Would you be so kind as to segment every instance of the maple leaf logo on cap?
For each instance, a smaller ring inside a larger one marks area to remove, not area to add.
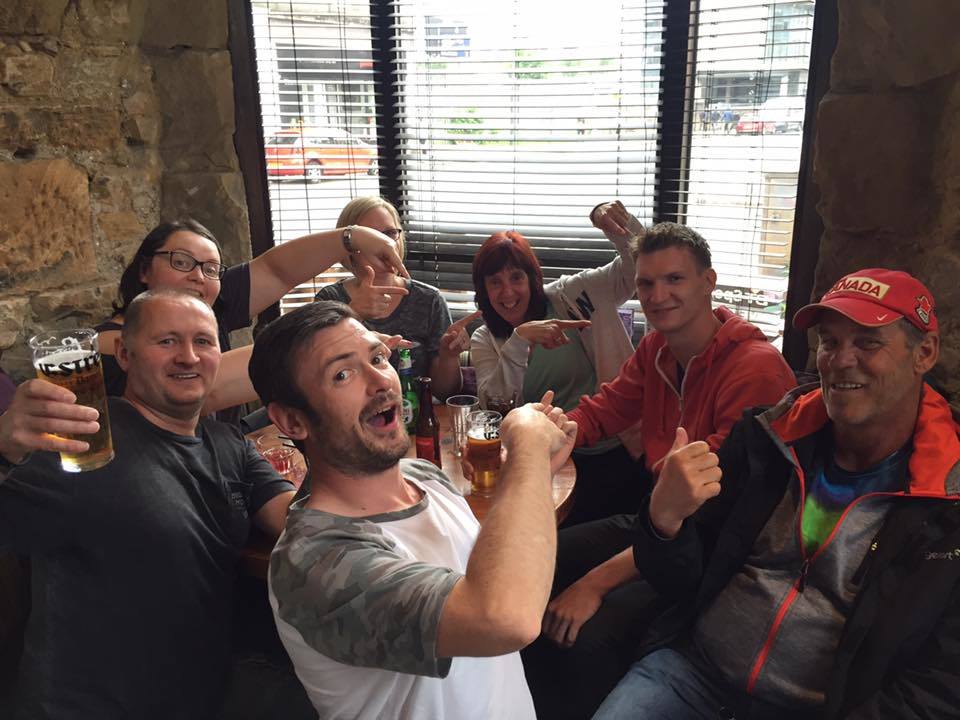
[[[925,295],[921,295],[916,298],[917,304],[915,311],[918,316],[925,325],[929,325],[930,319],[930,314],[933,308],[933,306]]]

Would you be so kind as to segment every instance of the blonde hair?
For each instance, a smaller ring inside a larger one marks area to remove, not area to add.
[[[363,196],[352,199],[342,210],[337,221],[337,227],[343,227],[356,224],[361,217],[371,210],[378,208],[385,208],[391,216],[400,232],[396,240],[398,253],[401,259],[405,259],[405,235],[403,231],[398,211],[391,203],[379,196]]]

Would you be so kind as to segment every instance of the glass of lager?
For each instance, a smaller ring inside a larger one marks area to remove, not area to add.
[[[77,404],[92,407],[98,411],[99,431],[93,435],[59,435],[65,438],[89,442],[89,451],[80,454],[60,453],[62,469],[71,472],[90,471],[106,465],[114,456],[100,353],[98,349],[97,332],[91,329],[78,329],[69,331],[50,331],[41,333],[30,339],[29,344],[32,351],[33,364],[38,378],[66,388],[76,395]]]
[[[477,411],[469,414],[467,421],[467,446],[468,460],[473,468],[472,492],[479,495],[489,495],[494,492],[499,474],[501,463],[501,443],[499,431],[502,418],[500,413],[493,411]]]

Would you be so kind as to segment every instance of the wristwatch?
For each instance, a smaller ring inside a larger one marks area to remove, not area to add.
[[[352,247],[352,233],[356,225],[350,225],[343,230],[342,237],[342,243],[347,252],[352,254],[360,252]]]

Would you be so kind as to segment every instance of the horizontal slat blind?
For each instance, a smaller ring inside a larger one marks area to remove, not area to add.
[[[535,248],[548,278],[607,262],[614,256],[611,246],[586,218],[592,206],[619,196],[645,223],[652,215],[661,55],[662,7],[661,0],[607,0],[565,5],[535,1],[495,0],[488,2],[393,0],[402,196],[408,233],[409,266],[414,276],[472,299],[470,265],[477,248],[494,231],[514,229],[524,234]]]
[[[277,244],[306,234],[335,227],[340,210],[353,196],[378,194],[376,124],[379,120],[374,90],[369,11],[369,3],[364,0],[273,2],[252,0],[252,12],[273,225]],[[346,274],[340,268],[292,291],[281,303],[281,312],[311,300],[322,285]]]
[[[408,233],[408,264],[415,277],[439,286],[455,307],[466,308],[473,299],[469,271],[475,250],[495,230],[516,229],[532,240],[548,279],[607,261],[614,254],[606,240],[588,225],[587,213],[597,203],[617,196],[645,223],[652,222],[656,199],[660,218],[685,221],[710,241],[720,284],[715,298],[761,324],[771,338],[780,333],[792,232],[814,5],[813,1],[700,0],[690,20],[690,49],[682,58],[666,54],[663,0],[599,0],[574,7],[541,0],[494,0],[481,4],[452,0],[382,0],[391,11],[391,73],[399,105],[390,109],[375,95],[368,1],[252,2],[269,168],[272,145],[300,142],[299,175],[271,175],[271,205],[278,242],[334,225],[340,208],[353,196],[379,193],[376,175],[365,175],[367,153],[376,153],[376,123],[392,123],[398,142],[403,220]],[[692,87],[681,127],[665,127],[660,102],[663,68],[680,62]],[[304,182],[312,152],[301,136],[325,134],[340,154],[342,166],[323,173],[319,182]],[[680,186],[655,199],[656,171],[681,175]],[[308,300],[325,277],[291,294],[284,306]],[[656,167],[663,156],[683,158],[679,168]],[[341,148],[344,136],[361,144]]]
[[[700,231],[711,245],[720,286],[715,298],[757,323],[772,337],[782,332],[802,135],[814,6],[812,1],[701,0],[691,22],[695,44],[693,71],[693,106],[685,116],[690,124],[683,126],[688,180],[667,202],[681,220]]]

